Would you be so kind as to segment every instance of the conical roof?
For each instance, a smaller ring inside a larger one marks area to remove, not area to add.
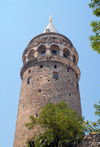
[[[56,29],[52,23],[52,17],[50,15],[50,22],[46,28],[43,33],[50,32],[58,33]]]

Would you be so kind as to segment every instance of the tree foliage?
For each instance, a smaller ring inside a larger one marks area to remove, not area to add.
[[[82,124],[83,124],[83,119],[78,117],[77,113],[72,109],[68,107],[68,105],[63,101],[62,101],[57,104],[55,104],[47,103],[43,108],[42,106],[40,114],[38,118],[34,118],[33,116],[30,116],[30,123],[25,124],[26,127],[28,127],[28,129],[33,129],[34,131],[34,126],[35,128],[38,124],[40,127],[39,133],[38,135],[34,134],[33,137],[28,140],[33,140],[35,144],[35,147],[58,147],[58,144],[60,144],[60,146],[67,147],[72,147],[79,143],[83,138],[84,136],[84,128]],[[29,145],[29,141],[27,147],[32,147],[30,146]]]
[[[96,116],[100,117],[100,101],[99,99],[99,104],[94,103],[96,104],[94,104],[94,108],[96,108],[95,115],[98,115]],[[100,119],[99,117],[98,122],[100,125]]]
[[[94,34],[89,36],[89,38],[91,42],[91,46],[93,50],[98,52],[100,55],[100,21],[92,21],[90,25],[92,28],[92,30]],[[91,7],[93,11],[93,15],[94,15],[98,17],[100,17],[100,0],[91,0],[91,3],[89,5],[90,9]]]
[[[85,128],[85,132],[86,134],[95,133],[99,133],[100,135],[100,118],[95,122],[93,122],[86,120],[88,121],[84,122]],[[96,108],[95,115],[98,115],[96,116],[100,117],[100,101],[99,100],[99,104],[94,103],[96,104],[94,104],[94,108]]]
[[[87,120],[85,123],[85,131],[86,135],[92,133],[99,133],[99,126],[98,121],[96,122],[92,122]]]
[[[89,5],[90,9],[91,7],[93,11],[93,14],[99,17],[100,15],[100,0],[91,0],[91,3]]]

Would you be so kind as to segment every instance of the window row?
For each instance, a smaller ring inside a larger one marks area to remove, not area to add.
[[[67,68],[67,72],[70,72],[70,68],[68,66]],[[78,80],[78,75],[75,71],[75,75]],[[55,70],[57,67],[56,63],[54,66]],[[43,65],[40,65],[41,70],[43,67]],[[29,74],[31,71],[31,69],[29,69],[28,72]]]
[[[58,80],[58,74],[59,73],[55,72],[53,74],[53,79]],[[27,80],[27,84],[31,84],[32,79],[31,75]],[[76,84],[75,82],[76,85],[76,88],[79,89],[78,82],[76,80]],[[67,81],[70,83],[70,80]],[[41,92],[40,88],[39,91],[40,92]],[[49,83],[49,80],[48,81]]]
[[[59,52],[60,50],[59,46],[55,45],[51,45],[50,50],[50,54],[59,56]],[[41,47],[40,45],[37,52],[37,56],[44,55],[46,55],[47,49],[45,45],[41,45]],[[63,56],[64,58],[68,58],[69,59],[71,55],[70,52],[70,50],[66,48],[64,48],[63,51]],[[28,60],[34,57],[34,49],[31,49],[28,54]],[[76,63],[76,58],[74,54],[72,57],[73,62]],[[23,62],[25,63],[26,61],[26,57],[24,56]]]
[[[59,73],[55,72],[53,74],[53,79],[58,80],[58,74]],[[31,75],[27,80],[27,84],[30,84],[32,80],[32,79]],[[49,80],[48,79],[48,81],[49,81]]]

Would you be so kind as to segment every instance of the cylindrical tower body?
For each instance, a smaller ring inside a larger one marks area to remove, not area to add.
[[[22,80],[20,96],[18,111],[16,130],[15,134],[14,147],[20,147],[24,146],[27,139],[33,135],[31,129],[30,131],[25,127],[25,123],[29,123],[29,116],[32,115],[35,117],[38,117],[40,111],[40,107],[45,105],[48,102],[54,103],[58,103],[60,100],[64,100],[65,102],[69,104],[70,107],[77,111],[78,115],[81,116],[81,109],[80,98],[78,82],[80,77],[80,71],[77,65],[78,61],[78,55],[70,40],[66,37],[60,34],[51,32],[47,32],[42,34],[41,34],[33,38],[28,45],[23,54],[23,66],[21,70],[21,76]]]

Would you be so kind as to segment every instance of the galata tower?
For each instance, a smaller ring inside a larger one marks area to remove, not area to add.
[[[46,29],[45,29],[43,33],[36,36],[30,41],[27,47],[24,51],[22,56],[23,64],[20,74],[22,79],[20,97],[18,109],[17,121],[15,135],[14,143],[13,147],[22,147],[26,144],[26,140],[33,135],[31,130],[29,130],[25,127],[25,123],[27,123],[30,121],[29,116],[32,115],[35,117],[38,117],[40,110],[40,106],[44,106],[47,102],[56,103],[57,103],[61,100],[64,100],[67,104],[76,111],[80,117],[82,115],[81,108],[79,89],[78,82],[80,78],[80,71],[77,65],[78,61],[78,54],[72,43],[68,38],[61,34],[59,34],[52,23],[52,17],[50,17],[50,22]]]

